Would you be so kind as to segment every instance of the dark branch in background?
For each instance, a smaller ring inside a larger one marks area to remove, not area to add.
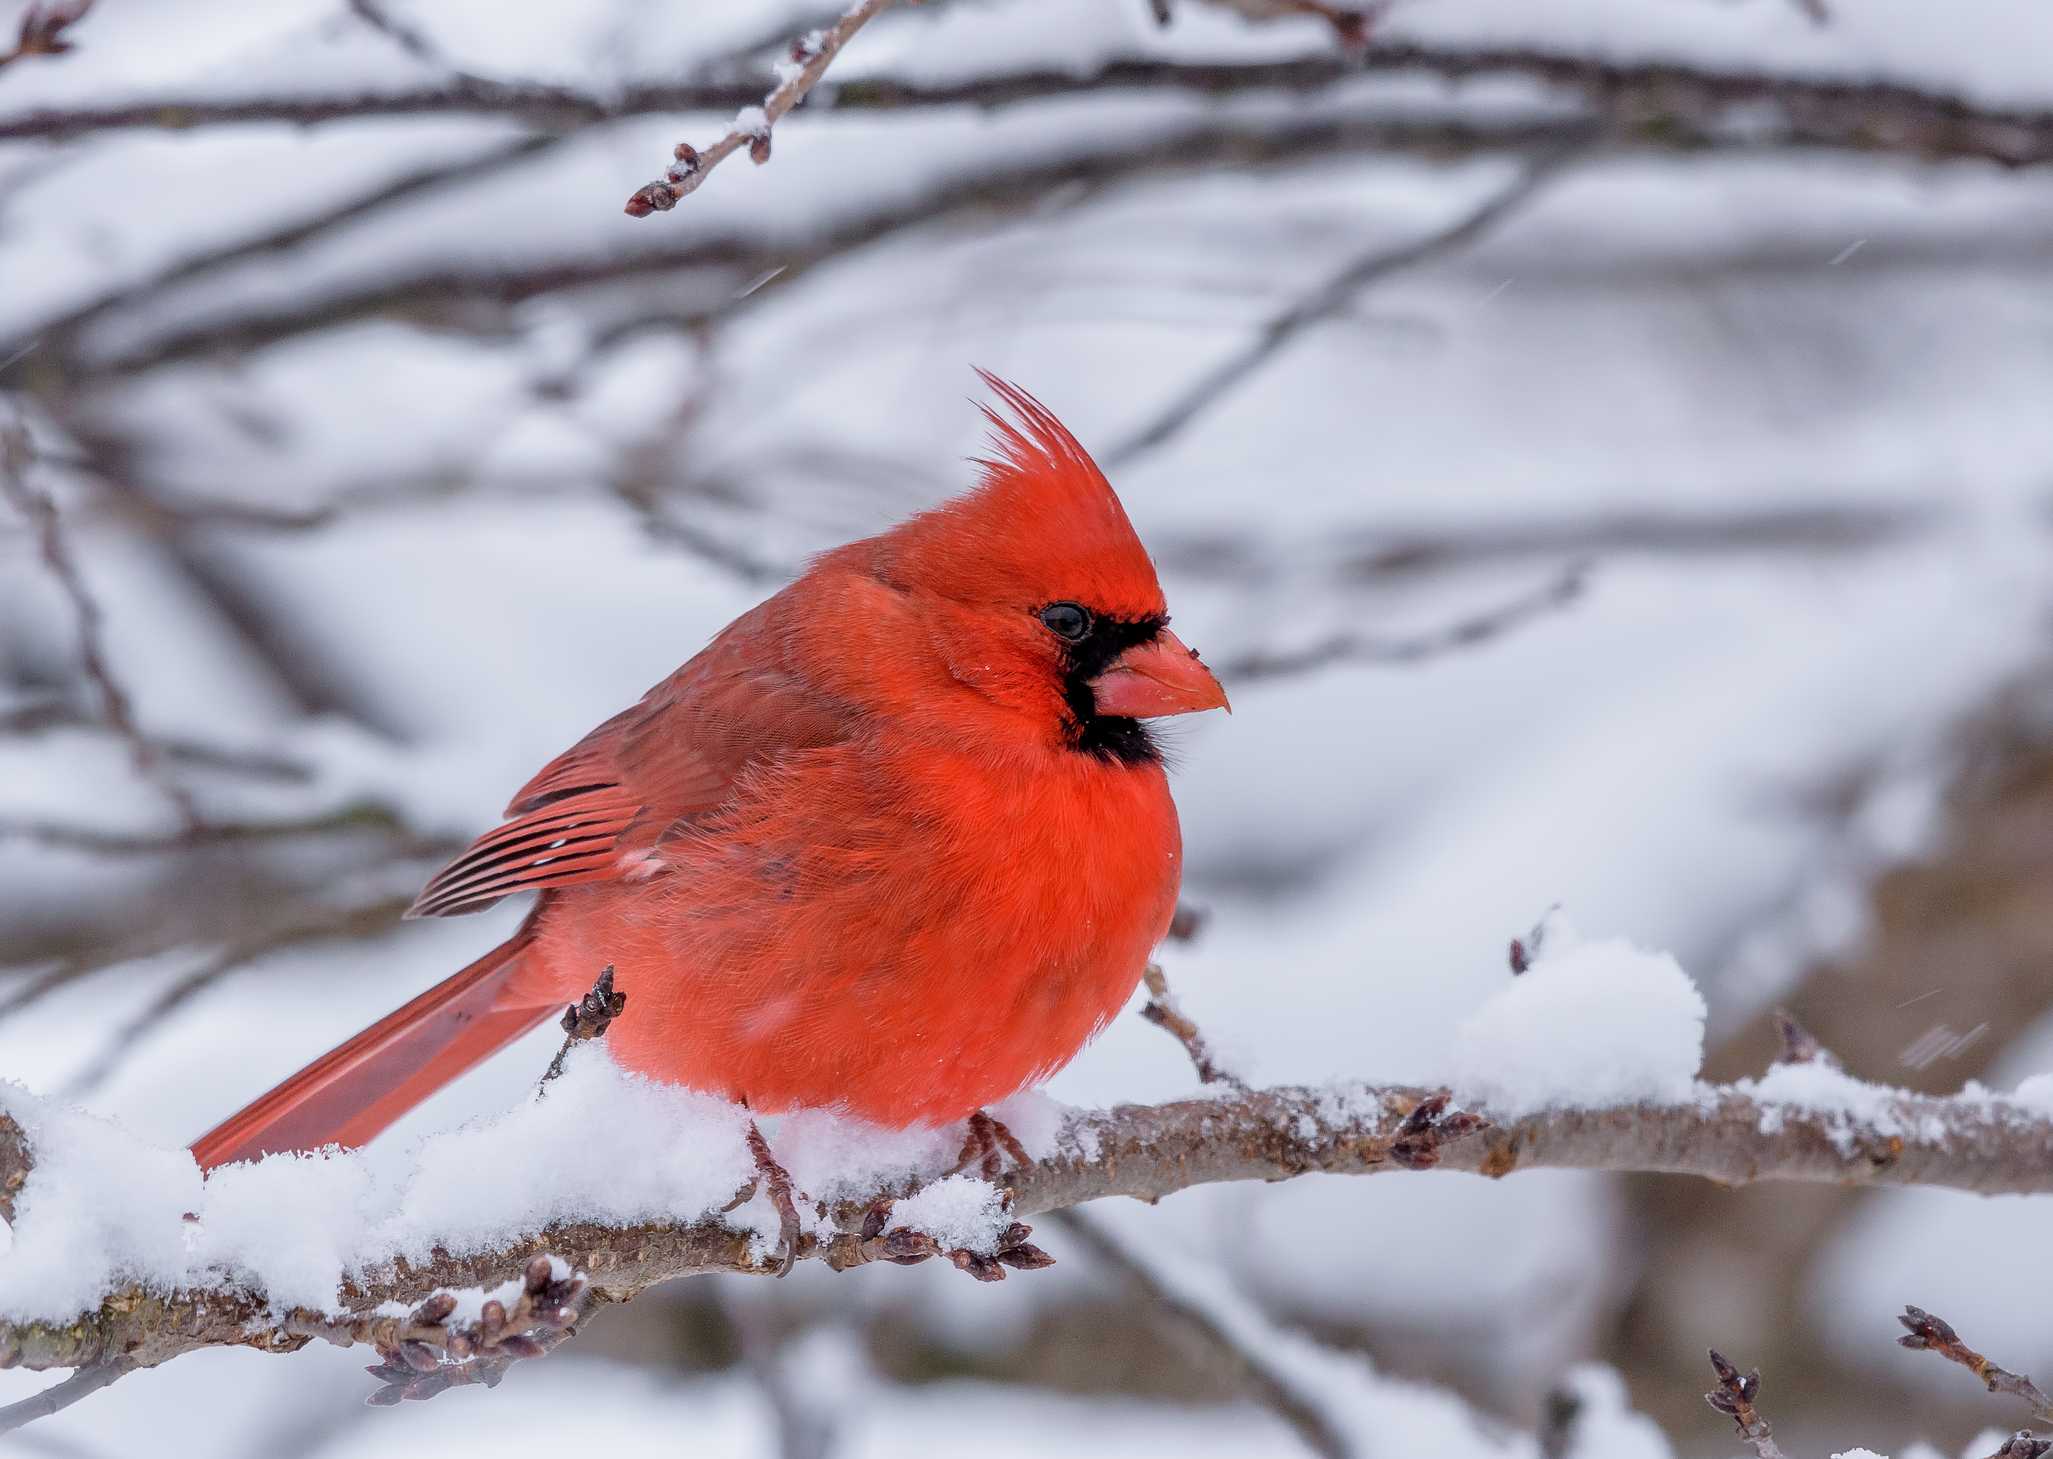
[[[1382,242],[1340,270],[1294,305],[1271,318],[1250,343],[1199,377],[1159,412],[1153,420],[1103,456],[1108,469],[1123,466],[1174,438],[1223,396],[1239,386],[1310,327],[1343,311],[1359,291],[1383,277],[1458,249],[1479,238],[1533,196],[1573,152],[1574,148],[1562,148],[1526,166],[1515,180],[1452,223],[1419,239],[1394,246]]]
[[[1258,650],[1218,662],[1218,671],[1228,682],[1239,683],[1304,674],[1344,664],[1413,664],[1489,642],[1578,600],[1587,585],[1588,565],[1576,565],[1540,588],[1482,612],[1429,631],[1409,636],[1388,636],[1343,631],[1298,650]]]
[[[1950,1324],[1919,1307],[1908,1305],[1898,1320],[1908,1332],[1897,1340],[1901,1346],[1915,1350],[1929,1350],[1967,1369],[1980,1379],[1991,1393],[2003,1393],[2021,1398],[2032,1406],[2034,1419],[2043,1422],[2053,1422],[2053,1400],[2028,1376],[2008,1371],[1965,1344]]]
[[[715,167],[732,154],[746,146],[756,165],[769,161],[773,126],[808,94],[847,43],[863,26],[898,0],[856,0],[834,25],[794,42],[790,66],[778,84],[760,99],[761,118],[746,125],[740,113],[727,132],[703,150],[680,141],[664,178],[639,188],[624,207],[627,215],[638,218],[674,208],[679,200],[696,190]]]
[[[1712,1408],[1733,1420],[1740,1436],[1760,1459],[1788,1459],[1783,1450],[1776,1444],[1768,1421],[1759,1413],[1754,1401],[1760,1386],[1760,1374],[1756,1369],[1743,1375],[1715,1349],[1708,1355],[1719,1380],[1719,1387],[1704,1396]]]
[[[69,1377],[27,1398],[0,1408],[0,1434],[11,1432],[38,1420],[54,1415],[111,1385],[134,1370],[136,1364],[119,1357],[81,1367]]]
[[[31,0],[22,17],[13,47],[0,55],[0,72],[19,60],[31,57],[56,57],[75,49],[64,33],[89,12],[95,0]]]
[[[276,952],[325,942],[366,940],[395,928],[412,899],[401,895],[352,906],[325,908],[271,927],[227,947],[169,983],[109,1035],[96,1055],[71,1078],[62,1091],[66,1099],[81,1099],[93,1093],[115,1073],[124,1059],[154,1034],[166,1028],[171,1015],[233,973]],[[16,1000],[10,1000],[0,1016],[13,1009]]]
[[[1396,123],[1368,120],[1310,120],[1251,133],[1223,122],[1164,135],[1146,134],[1101,150],[1034,160],[938,182],[930,188],[838,219],[815,235],[767,241],[757,229],[580,256],[550,258],[498,269],[449,265],[414,274],[384,277],[285,305],[216,316],[95,357],[86,366],[96,378],[139,373],[194,357],[231,357],[316,330],[377,316],[448,318],[455,306],[468,306],[496,324],[527,300],[562,291],[704,270],[709,281],[705,299],[666,317],[676,326],[714,322],[737,307],[733,276],[780,268],[780,285],[805,270],[914,227],[960,216],[990,217],[1030,212],[1056,191],[1071,195],[1139,177],[1162,178],[1193,174],[1224,164],[1249,167],[1420,149],[1463,151],[1481,135],[1502,139],[1501,132],[1457,122]],[[1548,120],[1517,134],[1522,144],[1556,144],[1585,134],[1581,125]]]
[[[166,291],[261,256],[297,247],[341,226],[374,216],[396,205],[434,195],[435,191],[474,183],[480,172],[509,167],[563,145],[562,137],[535,136],[492,147],[454,161],[427,164],[277,228],[190,255],[138,281],[117,286],[24,332],[58,352],[81,330],[134,305],[159,297]]]
[[[66,540],[54,500],[27,481],[33,454],[26,428],[18,422],[0,423],[0,492],[32,527],[43,563],[69,603],[75,620],[82,668],[100,698],[102,716],[109,730],[122,740],[138,773],[158,788],[188,832],[202,821],[195,803],[184,787],[164,773],[158,748],[141,730],[133,715],[129,695],[117,679],[105,654],[102,610],[85,583]]]
[[[1357,1450],[1335,1426],[1315,1396],[1303,1390],[1317,1377],[1295,1372],[1272,1345],[1247,1341],[1248,1333],[1235,1330],[1222,1319],[1220,1293],[1211,1293],[1208,1301],[1195,1301],[1161,1278],[1154,1266],[1087,1211],[1072,1209],[1054,1213],[1051,1222],[1146,1300],[1150,1314],[1160,1314],[1198,1358],[1209,1358],[1224,1369],[1248,1397],[1273,1411],[1298,1434],[1309,1450],[1325,1459],[1352,1459]],[[1245,1328],[1267,1323],[1242,1300],[1235,1307],[1247,1308]]]
[[[151,737],[153,746],[167,763],[191,769],[226,773],[278,784],[306,784],[314,778],[314,768],[299,759],[274,752],[215,744],[189,737],[160,735]],[[0,711],[0,736],[30,737],[69,730],[105,731],[105,721],[88,716],[63,699],[55,696],[18,705],[12,710]]]
[[[391,836],[394,854],[414,858],[430,857],[453,849],[453,843],[412,831],[394,809],[378,803],[353,803],[329,811],[271,821],[204,821],[187,831],[167,834],[105,830],[57,822],[0,819],[0,841],[20,840],[54,849],[113,856],[141,856],[183,852],[199,847],[273,841],[314,836],[377,832]]]
[[[1447,48],[1406,41],[1383,41],[1354,56],[1318,55],[1278,61],[1200,63],[1141,58],[1110,61],[1089,74],[1033,69],[942,84],[868,78],[839,84],[810,103],[820,113],[972,107],[986,110],[1099,92],[1191,94],[1216,98],[1264,93],[1306,96],[1358,84],[1363,76],[1422,74],[1452,83],[1495,77],[1522,77],[1580,98],[1606,144],[1689,151],[1722,146],[1802,147],[2034,166],[2053,160],[2053,111],[1982,107],[1956,95],[1893,82],[1832,80],[1651,62],[1629,62],[1508,47]],[[556,130],[658,113],[730,112],[763,102],[773,80],[630,84],[611,97],[560,87],[462,78],[438,85],[325,96],[285,95],[236,99],[170,95],[102,107],[56,108],[0,116],[0,140],[38,138],[60,140],[111,129],[278,123],[309,126],[396,115],[501,115]]]

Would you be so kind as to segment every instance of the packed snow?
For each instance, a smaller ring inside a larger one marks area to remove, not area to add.
[[[1702,1060],[1706,1006],[1698,989],[1669,954],[1645,952],[1622,938],[1582,941],[1559,916],[1548,923],[1537,957],[1469,1016],[1456,1033],[1449,1082],[1490,1111],[1514,1118],[1548,1108],[1585,1108],[1637,1103],[1678,1103],[1690,1098]]]

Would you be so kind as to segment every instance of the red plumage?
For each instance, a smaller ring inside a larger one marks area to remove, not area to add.
[[[1218,683],[1171,632],[1153,566],[1104,477],[1054,416],[1022,390],[985,375],[1019,423],[991,414],[998,449],[977,489],[878,536],[824,554],[795,582],[734,622],[686,665],[549,765],[514,797],[506,824],[482,838],[424,888],[413,915],[465,913],[518,891],[542,894],[514,939],[286,1081],[193,1146],[202,1166],[331,1141],[359,1144],[474,1063],[582,995],[609,964],[630,1001],[607,1042],[625,1068],[743,1101],[759,1113],[827,1106],[895,1126],[955,1121],[1055,1072],[1125,1003],[1175,909],[1181,841],[1165,775],[1140,719],[1225,705]]]

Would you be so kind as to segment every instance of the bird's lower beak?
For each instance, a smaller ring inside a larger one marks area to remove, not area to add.
[[[1191,649],[1165,628],[1152,641],[1127,650],[1090,683],[1096,711],[1102,715],[1135,718],[1161,717],[1221,708],[1231,711],[1228,697],[1218,680]]]

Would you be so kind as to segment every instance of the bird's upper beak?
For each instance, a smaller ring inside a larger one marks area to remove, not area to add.
[[[1195,652],[1164,627],[1153,640],[1125,651],[1091,682],[1096,711],[1101,715],[1136,718],[1169,716],[1218,708],[1231,709],[1224,688]]]

